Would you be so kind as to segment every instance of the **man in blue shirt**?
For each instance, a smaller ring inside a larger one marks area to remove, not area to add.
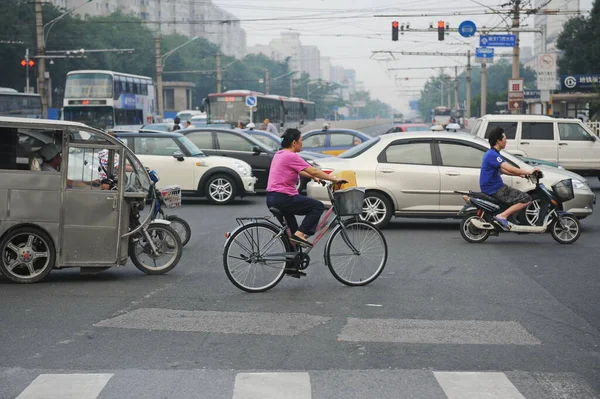
[[[527,176],[540,169],[533,169],[528,172],[513,166],[504,160],[500,153],[506,146],[507,142],[506,136],[502,128],[498,127],[491,131],[488,138],[491,148],[485,153],[483,157],[480,175],[480,187],[482,192],[510,206],[504,211],[493,218],[505,229],[509,229],[507,218],[511,215],[516,213],[527,207],[532,201],[531,197],[527,194],[509,186],[504,183],[500,175],[502,173],[515,176]]]

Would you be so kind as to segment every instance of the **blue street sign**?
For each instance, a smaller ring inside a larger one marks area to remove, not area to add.
[[[480,47],[516,47],[516,35],[510,34],[503,34],[501,35],[480,35]]]
[[[473,36],[476,32],[476,26],[474,22],[469,20],[465,20],[467,21],[464,21],[459,25],[458,30],[459,34],[464,37],[469,37]]]
[[[562,90],[585,89],[592,89],[600,86],[600,75],[596,74],[587,74],[585,75],[561,75],[561,86]]]
[[[247,96],[246,99],[246,104],[248,107],[252,107],[256,106],[257,102],[257,100],[255,96]]]
[[[487,48],[478,47],[475,51],[475,57],[478,58],[493,59],[494,57],[494,49],[492,48]]]

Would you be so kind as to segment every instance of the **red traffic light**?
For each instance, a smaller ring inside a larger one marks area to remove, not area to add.
[[[27,61],[25,60],[23,60],[20,62],[21,66],[25,67],[27,65]]]
[[[32,67],[36,64],[35,63],[33,60],[29,60],[28,66],[29,65],[31,67]]]
[[[26,66],[33,67],[35,64],[34,60],[22,60],[20,63],[21,66],[26,67]]]
[[[399,24],[398,21],[393,21],[392,23],[392,27],[394,28],[398,28]]]
[[[438,21],[438,29],[443,28],[441,29],[445,28],[445,22],[443,21]]]

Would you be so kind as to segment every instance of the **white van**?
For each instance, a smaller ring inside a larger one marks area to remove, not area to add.
[[[198,110],[182,110],[177,113],[175,116],[179,118],[182,125],[187,121],[191,121],[192,118],[196,116],[202,116],[206,117],[206,113],[202,112]]]
[[[555,118],[541,115],[485,115],[477,120],[470,133],[486,140],[493,128],[500,127],[505,131],[507,139],[507,151],[516,155],[557,163],[567,169],[580,174],[600,176],[600,139],[584,124],[578,119]]]

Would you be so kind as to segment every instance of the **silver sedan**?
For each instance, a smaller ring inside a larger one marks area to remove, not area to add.
[[[336,174],[343,170],[351,170],[356,172],[358,186],[366,188],[362,218],[383,228],[393,217],[455,218],[464,204],[462,197],[454,193],[455,189],[479,191],[479,177],[482,158],[489,145],[486,141],[470,135],[460,133],[421,131],[387,134],[374,138],[336,157],[319,159],[319,165],[327,173]],[[565,170],[541,165],[545,176],[542,181],[549,187],[558,181],[569,178],[573,180],[575,198],[565,203],[565,208],[581,219],[592,214],[596,197],[583,177]],[[539,216],[540,199],[535,197],[534,201],[518,218],[521,223],[534,224]],[[534,186],[524,178],[502,175],[506,184],[525,192],[533,192]],[[320,184],[308,183],[307,195],[330,205],[325,189]],[[528,170],[532,167],[513,155],[503,151],[504,158],[516,167]]]

